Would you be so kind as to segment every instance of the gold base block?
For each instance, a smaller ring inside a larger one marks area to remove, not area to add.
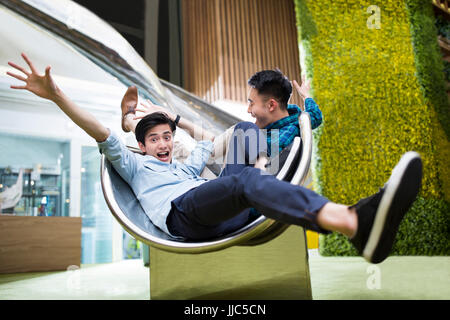
[[[150,293],[151,299],[267,299],[312,299],[306,239],[304,230],[296,226],[290,226],[282,235],[267,243],[256,246],[237,246],[216,252],[200,254],[183,254],[171,253],[150,247]]]

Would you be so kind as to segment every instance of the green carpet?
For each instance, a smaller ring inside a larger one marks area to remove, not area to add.
[[[395,299],[400,300],[433,300],[450,299],[450,257],[432,257],[394,256],[390,257],[380,264],[374,265],[368,263],[361,257],[323,257],[312,251],[310,255],[311,285],[314,300],[333,300],[338,299],[342,300],[359,299],[370,300],[374,299],[383,300]]]
[[[317,300],[352,299],[418,299],[422,300],[429,299],[450,299],[450,257],[391,257],[381,264],[377,265],[370,265],[361,258],[357,257],[322,257],[315,251],[310,251],[310,267],[313,298]],[[45,300],[49,299],[56,300],[96,299],[103,300],[121,299],[126,300],[149,300],[149,269],[143,266],[142,260],[125,260],[120,262],[97,265],[82,265],[81,269],[69,271],[13,274],[0,274],[0,300]]]

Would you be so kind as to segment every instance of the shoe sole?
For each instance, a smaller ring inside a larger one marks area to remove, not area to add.
[[[416,198],[420,188],[422,175],[422,164],[420,154],[411,151],[404,154],[392,172],[377,210],[373,226],[366,245],[363,252],[363,257],[368,261],[372,263],[379,263],[386,259],[392,248],[398,228],[404,216],[409,209]]]

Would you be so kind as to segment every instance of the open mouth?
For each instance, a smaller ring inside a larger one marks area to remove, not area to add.
[[[157,153],[157,158],[162,161],[168,161],[169,159],[169,154],[170,154],[168,150],[167,152],[163,152]]]

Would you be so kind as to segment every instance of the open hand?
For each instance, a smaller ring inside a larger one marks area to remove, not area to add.
[[[59,89],[54,82],[50,74],[51,67],[49,65],[45,70],[45,74],[40,76],[32,63],[26,55],[23,52],[21,55],[29,67],[31,72],[27,71],[22,67],[12,62],[7,62],[10,66],[22,72],[23,75],[17,74],[10,72],[6,74],[17,79],[26,83],[24,85],[19,86],[11,85],[11,89],[24,89],[30,91],[38,96],[43,98],[52,100],[56,94]]]
[[[302,104],[304,104],[305,100],[310,97],[310,80],[308,81],[306,81],[306,79],[303,75],[302,79],[302,83],[301,86],[298,84],[296,80],[293,80],[293,85],[298,93],[302,99]]]
[[[157,112],[161,112],[166,113],[172,120],[172,115],[163,107],[154,104],[149,100],[144,100],[147,102],[142,102],[140,103],[142,107],[135,108],[136,112],[140,112],[143,114],[139,116],[135,116],[134,119],[135,120],[141,119],[147,115],[150,114]]]

